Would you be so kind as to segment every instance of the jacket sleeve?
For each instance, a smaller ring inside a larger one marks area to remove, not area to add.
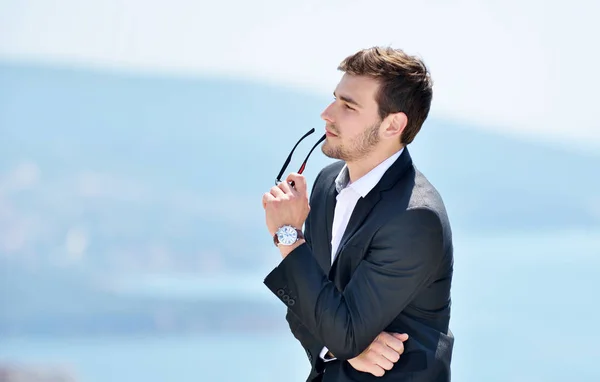
[[[444,256],[442,226],[437,214],[430,209],[420,208],[404,212],[385,224],[375,233],[367,253],[356,269],[343,292],[338,291],[314,258],[309,245],[304,243],[291,252],[264,280],[265,285],[282,300],[316,339],[325,346],[340,360],[351,359],[363,352],[371,343],[411,301],[414,297],[431,279]]]
[[[322,361],[319,357],[320,352],[323,347],[322,342],[316,339],[314,336],[303,324],[297,315],[288,307],[286,317],[290,330],[296,339],[300,342],[306,353],[309,361],[314,370],[318,371],[321,369]],[[311,247],[310,221],[310,217],[305,221],[304,234],[306,243]],[[317,176],[313,184],[311,195],[313,193],[318,180],[322,172],[321,170]]]
[[[320,352],[323,347],[322,343],[317,339],[313,335],[302,323],[292,310],[288,308],[286,316],[286,320],[288,321],[292,334],[300,343],[304,349],[313,370],[317,372],[322,371],[324,361],[319,356]]]

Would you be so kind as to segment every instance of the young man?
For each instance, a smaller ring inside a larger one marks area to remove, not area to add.
[[[453,263],[453,250],[450,226],[442,199],[436,190],[414,166],[407,148],[419,131],[429,112],[432,96],[432,81],[422,61],[399,50],[377,47],[360,51],[344,60],[338,68],[345,73],[334,92],[335,99],[321,114],[325,121],[326,139],[321,148],[324,154],[339,161],[322,169],[315,180],[309,203],[306,178],[295,172],[262,196],[267,227],[284,259],[265,279],[266,286],[288,306],[287,318],[292,332],[305,349],[312,367],[308,381],[406,381],[418,382],[450,381],[450,367],[454,338],[449,328]]]

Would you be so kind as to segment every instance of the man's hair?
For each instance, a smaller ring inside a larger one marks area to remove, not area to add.
[[[377,79],[381,83],[376,99],[380,118],[383,119],[392,113],[403,112],[407,115],[408,122],[401,136],[401,143],[406,145],[411,143],[421,128],[429,113],[432,97],[432,80],[427,68],[421,59],[407,54],[401,50],[388,47],[374,47],[361,50],[354,54],[349,56],[342,61],[338,69],[349,74],[367,76]]]

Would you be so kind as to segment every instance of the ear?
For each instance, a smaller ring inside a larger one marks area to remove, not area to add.
[[[407,125],[408,119],[405,113],[401,112],[397,112],[399,113],[394,113],[387,116],[388,122],[387,127],[384,129],[383,134],[385,138],[399,138]]]

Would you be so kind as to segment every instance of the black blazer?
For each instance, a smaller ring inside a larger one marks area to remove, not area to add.
[[[306,242],[292,252],[265,278],[264,283],[288,308],[286,318],[293,334],[303,346],[312,365],[307,381],[388,381],[435,382],[450,381],[450,367],[454,338],[449,328],[451,298],[450,292],[453,269],[453,250],[450,227],[443,202],[437,191],[413,165],[409,152],[406,148],[369,194],[358,201],[342,239],[335,262],[331,265],[331,246],[332,226],[336,197],[335,179],[345,163],[340,161],[325,167],[317,176],[310,195],[311,210],[305,224]],[[410,336],[405,343],[405,351],[393,368],[380,377],[357,371],[346,360],[360,355],[382,331],[406,333]],[[325,363],[318,357],[323,346],[327,346],[338,360]]]

